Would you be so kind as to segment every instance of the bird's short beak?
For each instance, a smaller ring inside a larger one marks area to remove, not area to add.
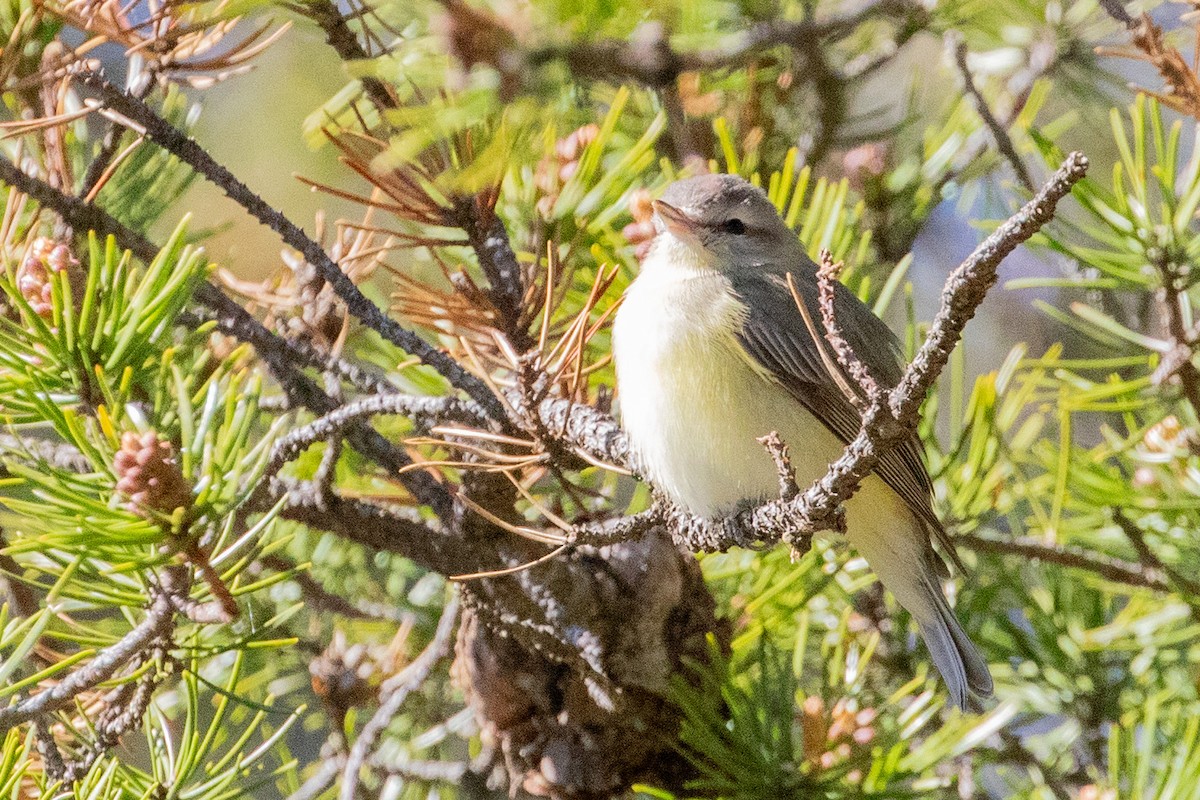
[[[671,205],[660,200],[655,200],[652,204],[653,209],[667,230],[679,236],[695,236],[697,229],[697,223],[683,211]]]

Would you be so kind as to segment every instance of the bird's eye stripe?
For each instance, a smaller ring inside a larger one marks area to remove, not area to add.
[[[732,218],[723,223],[721,227],[724,232],[736,235],[740,235],[746,233],[746,226],[739,218]]]

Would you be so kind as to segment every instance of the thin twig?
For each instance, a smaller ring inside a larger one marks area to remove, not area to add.
[[[948,45],[953,49],[954,59],[965,89],[972,101],[976,111],[991,133],[997,148],[1013,168],[1022,186],[1030,192],[1035,191],[1036,186],[1024,163],[1018,154],[1006,127],[996,118],[975,82],[968,65],[968,47],[960,34],[953,32],[947,36]]]
[[[663,504],[657,502],[648,509],[635,514],[601,522],[575,526],[564,535],[568,542],[575,545],[603,546],[639,538],[667,522],[669,509]]]
[[[114,644],[101,650],[84,666],[72,672],[54,686],[24,700],[0,710],[0,734],[4,734],[15,726],[29,721],[38,716],[70,706],[79,694],[108,680],[124,665],[156,639],[168,636],[174,625],[174,606],[167,594],[158,594],[152,602],[145,619]]]
[[[399,673],[385,681],[380,687],[381,705],[363,728],[350,750],[342,771],[342,780],[339,793],[339,800],[356,800],[361,770],[381,733],[391,722],[411,693],[417,690],[425,682],[435,665],[449,652],[459,609],[459,603],[457,593],[447,604],[440,619],[432,641],[422,652]]]
[[[400,394],[385,394],[366,397],[346,404],[281,438],[275,444],[264,475],[268,478],[277,473],[288,462],[312,445],[338,434],[356,422],[383,414],[402,415],[428,426],[449,421],[462,422],[486,427],[487,422],[481,408],[470,402],[451,397],[419,396]]]
[[[52,732],[49,727],[41,721],[35,721],[34,726],[37,750],[42,759],[46,776],[53,782],[65,780],[67,773],[67,768]]]
[[[323,794],[334,782],[344,766],[346,756],[340,753],[321,759],[319,769],[311,776],[294,792],[286,800],[315,800]]]
[[[903,424],[914,426],[926,393],[945,366],[965,327],[996,281],[998,267],[1002,260],[1053,218],[1057,204],[1086,173],[1089,163],[1082,153],[1075,152],[1070,154],[1032,199],[997,229],[949,276],[942,293],[942,305],[920,350],[889,399],[893,415]]]
[[[454,762],[423,760],[390,760],[372,759],[370,766],[388,774],[401,777],[407,781],[419,781],[427,783],[440,782],[458,786],[472,767],[467,762]]]
[[[117,122],[110,121],[105,131],[99,151],[89,164],[77,194],[79,198],[88,199],[99,186],[117,152],[126,129]],[[130,86],[131,94],[141,99],[146,98],[155,86],[154,66],[153,62],[137,76],[136,84]]]
[[[777,469],[781,499],[786,502],[793,500],[799,493],[799,488],[796,482],[796,476],[790,460],[788,448],[776,430],[756,440],[766,449]]]
[[[1016,555],[1062,566],[1091,572],[1114,582],[1166,592],[1172,590],[1160,571],[1145,568],[1137,563],[1098,554],[1076,547],[1047,544],[1043,541],[1027,538],[1004,540],[987,538],[972,534],[960,534],[955,537],[955,543],[973,550],[997,554]]]
[[[271,501],[276,501],[286,494],[285,506],[280,513],[283,518],[297,522],[318,530],[328,531],[372,550],[402,555],[422,567],[445,575],[482,568],[491,554],[477,543],[469,546],[461,539],[422,521],[407,513],[410,509],[382,505],[336,495],[320,497],[302,487],[278,489]]]
[[[842,264],[834,263],[831,252],[824,248],[819,255],[818,284],[819,305],[826,338],[833,350],[839,364],[856,383],[862,398],[869,404],[878,402],[882,395],[881,385],[868,367],[856,354],[844,335],[836,314],[835,291]]]

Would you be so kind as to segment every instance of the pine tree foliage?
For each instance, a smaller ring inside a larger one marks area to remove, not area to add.
[[[1194,68],[1195,4],[1072,2],[706,0],[648,5],[616,0],[109,2],[11,0],[0,6],[0,263],[0,796],[16,798],[661,798],[1186,798],[1200,796],[1200,542],[1200,378],[1193,264],[1200,255],[1200,76]],[[1026,249],[1054,275],[1019,276],[993,291],[1031,300],[1053,345],[1045,349],[1016,326],[979,320],[1010,355],[992,364],[961,342],[925,402],[920,428],[942,515],[969,570],[946,584],[960,618],[993,670],[998,696],[980,715],[952,710],[911,621],[839,537],[744,539],[662,510],[651,487],[634,479],[616,420],[609,323],[654,231],[650,202],[674,179],[708,170],[739,174],[762,187],[812,256],[843,263],[841,278],[883,317],[902,321],[906,354],[915,356],[930,329],[909,282],[915,270],[949,273],[927,242],[956,213],[996,230],[1079,148],[1092,167]],[[188,138],[214,84],[262,93],[262,119],[219,122],[270,125],[272,92],[249,67],[267,47],[289,47],[289,27],[312,32],[347,82],[334,96],[306,98],[313,110],[297,136],[343,167],[337,178],[301,181],[358,209],[345,219],[289,220]],[[274,275],[209,251],[213,211],[179,200],[193,181],[212,181],[285,246]],[[1129,58],[1140,62],[1141,91],[1124,85]]]

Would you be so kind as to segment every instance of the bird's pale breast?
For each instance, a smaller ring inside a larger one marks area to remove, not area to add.
[[[789,446],[801,485],[820,477],[842,450],[842,444],[802,406],[752,362],[735,338],[745,312],[720,273],[669,266],[644,272],[628,290],[613,331],[621,416],[646,478],[691,512],[706,516],[720,516],[748,500],[762,500],[778,495],[777,473],[771,458],[755,439],[777,430]]]

